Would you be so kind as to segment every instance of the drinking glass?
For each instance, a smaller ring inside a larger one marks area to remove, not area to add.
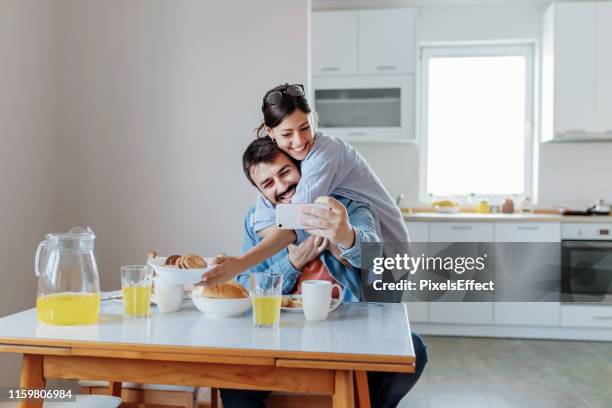
[[[279,326],[281,306],[282,288],[282,274],[275,272],[250,273],[250,287],[252,300],[253,314],[253,323],[255,327],[275,328]]]
[[[123,296],[124,312],[127,317],[147,317],[150,313],[150,303],[152,280],[152,268],[147,265],[130,265],[121,267],[121,275]]]

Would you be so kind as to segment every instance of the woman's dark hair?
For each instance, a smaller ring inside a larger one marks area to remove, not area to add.
[[[268,163],[274,161],[279,154],[285,154],[297,167],[299,171],[300,167],[300,163],[282,151],[278,146],[271,138],[266,136],[264,137],[257,138],[250,143],[243,154],[242,160],[244,173],[253,186],[257,187],[251,176],[250,172],[251,168],[261,163]]]
[[[305,96],[293,96],[286,93],[287,88],[291,85],[286,83],[286,84],[277,86],[269,90],[264,96],[262,105],[263,121],[255,130],[257,137],[263,137],[267,136],[265,129],[265,127],[273,128],[277,126],[288,116],[298,109],[307,114],[311,114],[311,109]],[[273,104],[268,103],[266,99],[269,94],[276,91],[282,92],[282,97],[279,103]]]

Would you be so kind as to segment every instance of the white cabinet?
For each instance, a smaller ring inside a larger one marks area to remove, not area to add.
[[[598,131],[612,138],[612,1],[603,1],[597,3],[597,17],[596,26],[597,32],[596,36],[598,49],[596,61],[596,79],[598,77],[596,107],[597,105],[597,122],[596,126]]]
[[[363,10],[358,12],[358,48],[359,74],[414,74],[415,65],[416,10],[412,9],[382,9],[380,10]]]
[[[559,242],[561,238],[561,228],[560,223],[556,222],[545,223],[527,222],[522,223],[510,222],[500,222],[495,224],[495,232],[494,236],[496,242]]]
[[[312,69],[313,75],[355,75],[357,71],[357,11],[327,11],[325,12],[312,12]]]
[[[410,242],[429,242],[429,222],[407,222],[406,225],[409,234]]]
[[[520,257],[513,253],[510,248],[505,248],[495,255],[495,267],[496,281],[500,282],[503,277],[509,278],[511,282],[531,281],[532,277],[526,276],[521,280],[521,274],[531,274],[546,270],[560,264],[560,250],[561,228],[559,223],[544,223],[528,222],[524,223],[506,222],[495,223],[495,241],[503,243],[536,243],[529,248],[521,244],[515,249],[520,253]],[[524,325],[547,326],[559,326],[560,318],[560,303],[554,299],[555,294],[550,294],[551,298],[540,302],[495,302],[494,307],[494,323],[498,325]]]
[[[429,322],[429,302],[414,299],[414,300],[409,301],[407,307],[410,321],[418,323]],[[406,224],[409,235],[410,241],[415,244],[424,245],[423,243],[429,242],[429,222],[407,222]]]
[[[612,328],[612,306],[606,305],[591,305],[565,304],[561,308],[561,326],[568,327]]]
[[[429,309],[430,313],[429,318],[430,322],[435,323],[474,324],[493,324],[493,302],[474,302],[470,303],[450,302],[430,302]],[[429,231],[431,242],[492,242],[494,237],[494,232],[493,223],[481,222],[431,222]]]
[[[318,11],[312,13],[312,69],[315,76],[409,74],[415,73],[416,23],[416,10],[409,8],[397,9],[333,11]]]
[[[611,45],[612,25],[612,14],[610,2],[585,1],[554,3],[545,11],[543,23],[542,56],[542,140],[571,141],[592,140],[612,138],[611,126],[612,90],[612,49]]]
[[[430,225],[430,238],[431,242],[492,242],[494,237],[493,230],[493,223],[485,222],[432,222]]]

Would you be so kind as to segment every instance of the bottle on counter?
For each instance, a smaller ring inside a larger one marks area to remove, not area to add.
[[[531,213],[533,210],[533,204],[529,196],[525,196],[525,197],[521,204],[521,212],[524,213]]]
[[[514,213],[514,202],[512,198],[506,198],[502,206],[502,213],[509,214]]]
[[[490,210],[489,200],[485,198],[486,199],[481,199],[479,203],[476,208],[476,212],[479,213],[488,213],[492,212]]]

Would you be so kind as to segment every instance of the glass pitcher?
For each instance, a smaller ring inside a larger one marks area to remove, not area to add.
[[[38,285],[36,307],[39,321],[50,324],[65,325],[88,324],[97,322],[100,307],[99,276],[93,250],[95,236],[92,230],[76,227],[65,233],[58,233],[48,234],[45,241],[40,243],[37,250],[35,260],[35,272],[38,279]]]

